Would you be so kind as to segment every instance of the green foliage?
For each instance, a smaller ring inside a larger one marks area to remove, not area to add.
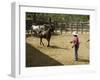
[[[66,23],[79,22],[84,22],[89,21],[89,15],[83,15],[69,14],[63,14],[49,13],[38,13],[26,12],[26,20],[32,20],[33,22],[34,23],[41,24],[53,22],[62,23]]]

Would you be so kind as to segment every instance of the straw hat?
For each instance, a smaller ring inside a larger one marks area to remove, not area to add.
[[[75,31],[71,34],[74,35],[78,35],[76,31]]]

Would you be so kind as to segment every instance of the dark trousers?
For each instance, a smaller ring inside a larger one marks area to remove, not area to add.
[[[79,45],[75,45],[74,47],[74,51],[75,61],[78,61],[78,51]]]

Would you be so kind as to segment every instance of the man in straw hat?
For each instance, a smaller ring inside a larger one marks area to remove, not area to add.
[[[78,61],[78,52],[79,44],[79,40],[78,35],[76,31],[75,31],[72,33],[73,37],[72,41],[70,43],[74,44],[73,45],[72,48],[74,48],[75,60],[76,61]]]

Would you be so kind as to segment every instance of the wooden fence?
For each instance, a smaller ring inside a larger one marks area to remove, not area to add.
[[[54,22],[52,23],[54,28],[55,28],[55,32],[60,32],[62,34],[64,32],[71,32],[72,34],[73,31],[77,31],[77,33],[80,32],[83,34],[84,33],[89,32],[90,27],[89,22],[90,21],[86,22],[71,22],[69,23],[65,22],[67,23],[60,22],[56,23],[58,22]],[[32,20],[26,20],[26,30],[30,29],[31,25],[32,27],[33,21]],[[51,19],[49,24],[50,26],[51,24]]]
[[[62,35],[62,32],[71,32],[72,34],[73,31],[77,31],[77,33],[80,32],[83,34],[84,32],[86,32],[84,33],[89,32],[89,28],[90,28],[89,22],[82,22],[78,23],[72,23],[66,24],[56,25],[55,28],[56,33],[58,30],[61,32]],[[57,26],[57,27],[56,28],[56,26]]]

